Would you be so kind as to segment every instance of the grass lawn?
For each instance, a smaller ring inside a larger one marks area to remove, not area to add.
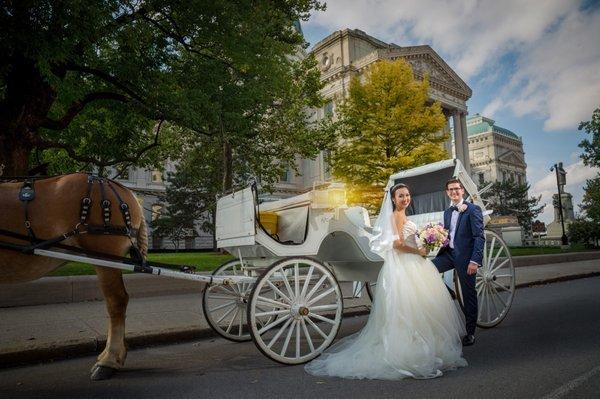
[[[556,254],[574,252],[590,251],[594,249],[587,248],[580,244],[574,244],[568,248],[564,250],[559,247],[509,247],[512,256],[538,255],[545,254]]]
[[[195,266],[197,271],[210,271],[216,269],[219,265],[233,258],[232,256],[211,252],[183,252],[181,253],[149,253],[149,260],[154,261],[178,265],[184,265]],[[93,266],[87,264],[75,262],[69,262],[52,273],[48,276],[64,276],[91,275],[95,274],[95,270]],[[124,273],[132,273],[130,272],[124,271]]]

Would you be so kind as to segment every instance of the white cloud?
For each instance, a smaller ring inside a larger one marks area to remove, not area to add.
[[[467,79],[481,72],[484,66],[489,67],[508,51],[517,50],[524,45],[538,40],[553,22],[564,15],[577,4],[575,1],[545,0],[542,7],[539,2],[515,0],[496,1],[492,0],[449,0],[442,2],[434,0],[405,1],[391,0],[372,1],[346,0],[329,0],[327,4],[327,11],[313,15],[307,24],[325,27],[332,31],[345,28],[359,28],[376,37],[402,45],[430,43],[436,50],[441,51],[454,66],[461,77]]]
[[[597,168],[592,168],[584,165],[582,160],[564,167],[567,174],[567,183],[565,187],[565,191],[572,194],[575,213],[579,212],[579,205],[583,199],[584,188],[586,180],[596,177],[600,170]],[[535,183],[530,190],[530,195],[538,196],[542,196],[540,204],[546,203],[545,211],[538,217],[543,221],[549,224],[553,219],[553,215],[552,196],[557,193],[556,174],[548,170],[544,177]]]
[[[600,96],[600,11],[586,15],[577,10],[572,10],[558,25],[554,30],[524,50],[517,63],[517,71],[512,77],[509,84],[502,97],[506,99],[506,105],[518,116],[530,114],[546,118],[544,125],[545,130],[575,129],[580,121],[589,119],[594,109],[599,105]]]
[[[502,1],[488,0],[421,0],[417,1],[405,0],[329,0],[327,4],[327,11],[313,15],[306,25],[324,28],[332,32],[344,28],[357,28],[383,40],[401,45],[431,44],[464,80],[476,78],[485,85],[498,80],[498,71],[505,72],[509,70],[503,58],[508,55],[512,65],[505,86],[500,92],[500,97],[494,98],[485,108],[486,113],[493,113],[505,108],[509,109],[517,116],[531,115],[545,119],[544,130],[575,129],[580,121],[589,119],[594,108],[599,105],[600,79],[600,11],[580,11],[582,0],[557,0],[535,1],[509,0]]]

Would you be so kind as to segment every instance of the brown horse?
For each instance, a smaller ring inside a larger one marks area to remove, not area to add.
[[[80,210],[82,198],[87,195],[88,185],[88,175],[81,173],[77,173],[38,180],[34,184],[35,198],[29,202],[27,209],[32,230],[38,239],[48,239],[59,236],[73,230],[80,221]],[[125,317],[128,298],[120,270],[101,267],[96,267],[96,271],[105,300],[110,320],[108,330],[106,347],[98,357],[90,375],[93,380],[110,378],[113,373],[124,365],[127,351],[125,344]],[[0,284],[31,281],[42,277],[60,266],[65,261],[33,255],[27,255],[16,251],[0,249]],[[23,182],[0,183],[0,228],[25,235],[29,234],[25,225],[25,204],[18,198]],[[119,256],[126,255],[132,244],[132,239],[124,235],[95,235],[83,233],[71,237],[61,243],[88,250]],[[129,205],[132,228],[137,230],[137,236],[133,239],[144,258],[147,253],[147,230],[142,209],[133,193],[124,186],[113,182],[112,185],[123,201]],[[90,225],[103,225],[103,220],[100,204],[102,196],[99,184],[93,184],[90,196],[92,203],[88,221]],[[119,207],[119,202],[112,190],[105,187],[105,196],[111,203],[111,225],[125,226]],[[0,236],[1,241],[19,244],[28,244],[22,240]]]

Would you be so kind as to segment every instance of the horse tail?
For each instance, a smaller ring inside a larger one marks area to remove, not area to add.
[[[147,257],[148,249],[148,230],[142,207],[140,203],[140,214],[141,220],[136,240],[137,246],[144,259]]]

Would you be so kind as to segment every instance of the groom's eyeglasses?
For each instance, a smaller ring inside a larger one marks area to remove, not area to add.
[[[463,188],[458,187],[456,188],[449,188],[446,190],[450,192],[455,191],[459,191]]]

